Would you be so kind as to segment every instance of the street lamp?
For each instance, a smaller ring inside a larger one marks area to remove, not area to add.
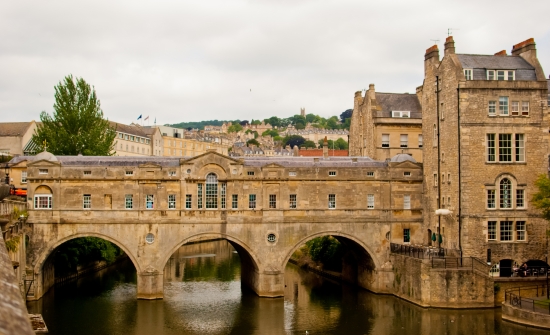
[[[5,173],[5,182],[8,186],[10,184],[9,181],[10,183],[9,172],[9,165],[7,162],[4,167]]]

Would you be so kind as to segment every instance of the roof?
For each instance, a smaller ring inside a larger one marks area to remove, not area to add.
[[[311,149],[307,150],[301,149],[299,151],[299,155],[305,157],[323,157],[323,149]],[[338,156],[345,156],[345,157],[349,156],[349,151],[347,150],[343,150],[339,149],[337,150],[329,149],[328,152],[329,157]]]
[[[3,123],[0,123],[0,136],[23,136],[28,129],[32,122],[7,122]]]
[[[414,163],[416,163],[416,161],[411,155],[407,154],[398,154],[390,158],[391,163],[392,162],[401,162],[410,161]]]
[[[149,129],[136,126],[128,125],[123,124],[111,121],[109,121],[109,122],[112,128],[113,126],[117,132],[120,132],[124,133],[139,136],[146,137],[150,133],[145,129]]]
[[[503,70],[516,70],[516,80],[536,80],[535,68],[520,56],[507,56],[485,55],[456,54],[463,67],[461,68],[470,69],[474,69],[473,80],[486,80],[486,69]],[[476,71],[476,69],[481,70],[483,71]]]
[[[420,103],[418,98],[416,94],[400,93],[385,93],[375,92],[375,97],[377,104],[383,109],[377,113],[377,117],[392,117],[391,112],[394,111],[411,111],[410,118],[422,118],[422,111]]]
[[[274,163],[288,168],[299,167],[387,167],[389,162],[381,161],[375,161],[368,157],[345,157],[331,156],[325,158],[282,156],[277,157],[246,157],[242,158],[245,167],[262,167]],[[157,164],[163,167],[180,167],[180,159],[188,159],[192,157],[166,157],[150,156],[146,157],[134,156],[55,156],[62,166],[137,166],[143,164]],[[11,159],[10,164],[16,164],[22,161],[32,162],[36,160],[36,156],[19,156]]]

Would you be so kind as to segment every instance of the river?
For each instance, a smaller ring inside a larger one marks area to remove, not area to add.
[[[550,334],[550,332],[501,321],[499,309],[459,310],[425,309],[391,296],[379,295],[328,280],[290,264],[285,269],[285,298],[260,298],[240,285],[240,259],[230,244],[223,240],[184,245],[171,257],[164,271],[164,300],[147,301],[136,299],[136,273],[131,261],[126,261],[79,280],[52,289],[39,301],[28,303],[29,312],[42,314],[51,333],[55,335],[74,334],[112,335],[141,334],[153,335],[192,334],[307,334],[342,334],[473,335],[529,335]]]

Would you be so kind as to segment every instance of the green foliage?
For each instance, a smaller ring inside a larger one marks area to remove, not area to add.
[[[260,125],[262,122],[263,121],[257,120],[252,119],[251,124],[252,125]]]
[[[331,236],[322,236],[311,240],[306,243],[307,249],[310,256],[313,261],[320,262],[324,265],[324,268],[336,271],[341,271],[341,266],[343,254],[343,248],[339,241]]]
[[[319,116],[311,113],[306,115],[305,119],[307,123],[313,123],[319,120],[320,118]]]
[[[539,191],[535,193],[532,198],[533,205],[537,208],[542,210],[543,217],[547,220],[550,220],[550,178],[544,174],[540,174],[535,183]]]
[[[55,100],[53,117],[44,111],[40,114],[41,124],[39,124],[33,136],[33,141],[41,147],[46,140],[48,152],[58,155],[100,155],[107,156],[113,154],[114,146],[115,130],[104,117],[99,101],[93,88],[81,78],[74,79],[70,74],[55,87]]]
[[[306,140],[303,144],[302,147],[309,148],[315,148],[317,147],[315,143],[314,142],[310,140]]]
[[[269,129],[271,130],[267,130],[262,133],[262,136],[269,136],[274,137],[279,136],[279,132],[278,131],[274,129]]]
[[[260,146],[259,142],[255,139],[251,139],[246,142],[247,146],[251,145],[251,144],[253,145]]]
[[[302,145],[306,140],[302,136],[298,135],[293,135],[289,136],[285,136],[283,139],[283,143],[282,144],[284,148],[286,145],[290,145],[291,149],[292,148],[297,145],[298,146],[302,146]]]
[[[329,149],[342,150],[347,150],[349,147],[349,145],[344,139],[340,138],[339,139],[335,141],[332,140],[328,140],[328,147]],[[323,139],[322,139],[318,141],[318,142],[321,147],[323,146]]]
[[[259,136],[258,132],[256,131],[250,130],[252,129],[246,129],[248,130],[244,133],[248,134],[253,133],[254,135],[254,139],[258,138]]]
[[[119,247],[112,243],[103,239],[94,237],[83,237],[71,240],[58,247],[54,255],[54,264],[56,272],[63,274],[76,271],[78,265],[84,265],[90,262],[104,260],[110,263],[114,262],[116,258],[124,253]]]
[[[216,120],[218,119],[214,120],[203,121],[193,122],[182,122],[174,124],[166,124],[166,126],[168,126],[178,128],[187,129],[189,128],[203,130],[206,125],[218,126],[222,126],[224,124],[222,123],[227,123],[232,122],[233,124],[235,123],[239,123],[242,121],[238,120],[228,121],[220,120]]]
[[[13,236],[13,237],[6,241],[5,240],[5,245],[8,252],[15,252],[17,251],[20,240],[20,237],[18,236]]]
[[[353,109],[347,109],[347,110],[340,114],[340,121],[343,123],[347,122],[346,121],[346,119],[351,118],[353,113]]]
[[[243,127],[238,123],[234,123],[236,124],[232,124],[229,128],[228,126],[228,133],[243,131]]]

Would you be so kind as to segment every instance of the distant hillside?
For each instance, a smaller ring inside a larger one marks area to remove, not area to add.
[[[185,129],[190,128],[196,129],[203,130],[205,125],[221,126],[223,123],[232,122],[240,122],[240,120],[233,121],[213,120],[209,120],[209,121],[187,122],[182,122],[174,124],[168,124],[165,126],[169,126],[177,128],[181,128]]]

